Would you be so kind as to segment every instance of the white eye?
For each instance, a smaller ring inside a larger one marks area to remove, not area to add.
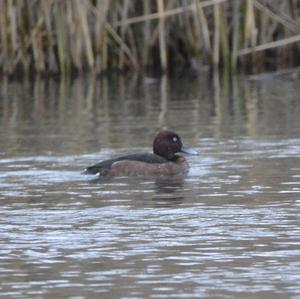
[[[178,140],[178,138],[174,136],[172,140],[174,141],[172,142],[177,142]]]

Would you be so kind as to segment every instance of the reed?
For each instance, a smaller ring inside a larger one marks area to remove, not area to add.
[[[299,64],[300,18],[300,0],[283,1],[279,0],[120,0],[75,0],[71,1],[51,0],[0,0],[0,72],[7,75],[30,74],[34,73],[67,75],[89,71],[99,74],[111,71],[145,70],[174,71],[190,66],[197,70],[204,64],[217,68],[225,68],[235,73],[239,67],[244,66],[263,69],[271,66],[276,69],[276,63],[282,56],[287,65],[281,62],[280,67],[290,66]]]

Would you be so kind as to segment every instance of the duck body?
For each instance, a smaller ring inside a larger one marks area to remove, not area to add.
[[[155,137],[153,144],[153,153],[143,153],[131,154],[112,159],[106,160],[89,167],[85,169],[84,174],[91,174],[103,176],[128,176],[141,175],[145,176],[152,175],[173,175],[186,173],[189,168],[188,162],[186,160],[180,153],[196,154],[196,152],[183,145],[180,138],[176,133],[169,131],[162,131]]]

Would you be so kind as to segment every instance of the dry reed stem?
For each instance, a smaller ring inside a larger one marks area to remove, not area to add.
[[[97,0],[96,7],[95,6],[96,12],[102,11],[100,12],[102,13],[96,13],[96,27],[94,35],[94,41],[96,49],[95,48],[96,54],[96,73],[106,72],[108,65],[108,42],[107,31],[105,27],[107,20],[109,8],[110,3],[109,0]],[[91,10],[93,9],[92,7]]]
[[[9,51],[7,27],[7,16],[5,12],[7,10],[6,5],[7,4],[3,1],[0,1],[0,20],[1,40],[1,46],[3,55],[1,56],[5,57],[9,57]],[[9,66],[9,60],[7,59],[1,58],[1,64],[3,65],[3,69],[5,73],[8,72]]]
[[[163,71],[165,72],[167,69],[167,60],[166,41],[165,32],[164,13],[164,0],[157,0],[158,11],[159,17],[159,38],[160,56],[161,66]]]
[[[94,55],[92,49],[92,44],[89,30],[87,17],[88,15],[87,8],[84,1],[82,0],[77,0],[77,5],[78,13],[81,25],[82,35],[85,42],[85,46],[87,59],[88,63],[90,69],[92,69],[94,65]]]
[[[205,1],[202,1],[198,3],[198,5],[194,4],[188,5],[184,7],[175,8],[175,9],[164,10],[164,14],[163,12],[164,17],[167,17],[177,15],[195,10],[200,7],[204,8],[205,7],[212,6],[216,4],[221,3],[228,1],[229,0],[209,0]],[[146,21],[147,20],[156,20],[160,18],[160,14],[157,12],[158,13],[153,13],[149,15],[134,17],[127,19],[125,22],[127,25]],[[118,27],[124,25],[122,22],[118,21],[118,22],[113,23],[113,27]]]
[[[217,68],[219,64],[220,50],[220,9],[219,5],[215,4],[213,9],[214,17],[214,26],[213,45],[213,67],[216,68]]]
[[[233,25],[232,40],[232,44],[231,49],[232,47],[231,58],[231,70],[234,72],[236,72],[237,68],[238,56],[238,51],[239,39],[240,33],[239,35],[240,27],[240,0],[234,0],[233,5]]]
[[[229,51],[228,34],[228,28],[227,19],[225,16],[225,11],[224,6],[225,5],[221,4],[219,6],[219,15],[220,19],[219,23],[220,27],[220,43],[222,58],[223,67],[227,70],[228,70],[229,64]]]
[[[284,14],[270,3],[265,3],[262,1],[255,0],[254,2],[254,6],[258,9],[262,11],[262,12],[270,17],[287,28],[292,32],[295,33],[299,33],[300,31],[300,24],[292,19],[292,18]]]
[[[112,25],[107,22],[104,22],[103,26],[104,26],[105,31],[110,34],[110,35],[113,39],[123,50],[129,58],[134,69],[138,69],[138,63],[136,57],[133,55],[131,50],[122,39],[112,26]],[[102,12],[99,8],[95,7],[91,7],[91,8],[93,12],[97,17],[101,17],[102,16]],[[107,57],[107,38],[108,38],[105,34],[105,43],[106,45],[105,54]],[[107,65],[107,63],[104,64]]]
[[[255,46],[256,42],[257,31],[255,21],[255,17],[253,0],[246,0],[246,13],[245,20],[244,43],[244,47],[251,46]]]
[[[39,73],[56,72],[67,75],[74,71],[81,72],[87,70],[100,73],[110,69],[139,69],[140,67],[153,66],[160,62],[162,70],[166,71],[172,62],[180,67],[191,61],[195,58],[210,62],[214,67],[229,66],[235,72],[238,62],[244,62],[237,57],[294,43],[294,46],[274,52],[277,61],[290,61],[295,55],[299,40],[300,25],[299,20],[300,11],[299,0],[282,1],[252,0],[168,0],[144,1],[132,0],[76,0],[72,1],[50,0],[0,0],[0,71],[8,75],[20,70],[26,73],[33,70]],[[263,60],[253,59],[252,65],[264,65]],[[167,53],[173,53],[170,58]],[[158,48],[159,55],[155,52]]]
[[[239,51],[238,52],[238,56],[242,56],[256,52],[272,49],[279,47],[285,46],[289,44],[299,42],[300,40],[300,35],[295,35],[297,36],[294,36],[276,41],[271,42],[261,45],[256,46],[251,48],[246,48]]]
[[[129,0],[124,0],[124,2],[122,12],[122,19],[123,23],[128,17],[129,9]],[[119,64],[119,69],[123,70],[124,66],[124,62],[125,60],[123,46],[120,47]],[[126,31],[127,29],[127,25],[125,24],[124,23],[121,27],[121,36],[120,36],[122,40],[125,40]]]
[[[204,6],[200,5],[199,1],[196,0],[196,8],[197,14],[199,18],[201,26],[203,37],[203,41],[204,47],[206,52],[209,53],[211,52],[210,31],[209,30],[208,21],[203,11],[203,7]]]
[[[149,51],[150,53],[149,45],[149,41],[151,37],[151,32],[150,21],[146,20],[144,23],[143,38],[142,58],[142,62],[146,67],[149,63]],[[150,2],[147,0],[143,0],[144,15],[146,15],[150,14],[151,9],[150,6]]]

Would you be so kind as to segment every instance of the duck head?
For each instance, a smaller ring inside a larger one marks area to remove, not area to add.
[[[196,151],[183,144],[179,135],[171,131],[161,131],[155,138],[153,144],[153,152],[157,155],[161,156],[170,161],[172,161],[176,160],[181,153],[196,155],[198,154]]]

